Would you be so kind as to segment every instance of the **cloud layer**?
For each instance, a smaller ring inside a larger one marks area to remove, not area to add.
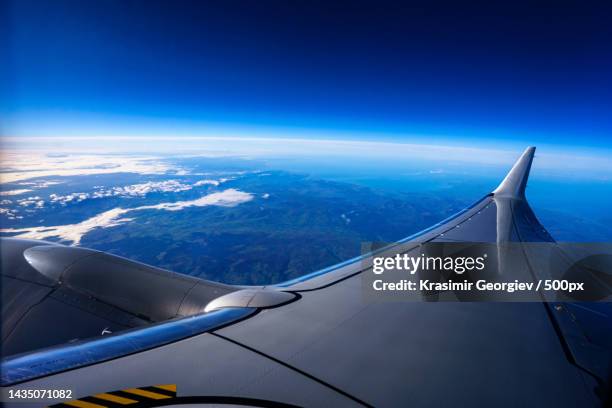
[[[33,191],[29,189],[16,189],[18,190],[14,190],[0,191],[0,196],[11,196],[24,194]]]
[[[228,189],[223,191],[210,194],[194,200],[163,203],[132,208],[117,208],[106,211],[79,223],[53,226],[49,226],[14,229],[1,229],[0,232],[14,234],[14,237],[30,239],[37,239],[58,238],[63,241],[68,241],[75,245],[79,244],[83,236],[89,232],[97,228],[107,228],[119,225],[130,221],[134,218],[125,218],[124,215],[131,212],[142,210],[154,210],[177,211],[190,207],[220,206],[225,207],[232,207],[252,200],[254,195],[234,189]]]
[[[142,156],[99,154],[48,155],[44,153],[32,151],[3,151],[0,160],[0,169],[4,172],[0,173],[1,183],[10,183],[40,177],[86,175],[120,173],[157,174],[166,174],[172,171],[177,173],[183,169],[172,166],[156,157],[148,156]]]
[[[113,197],[143,197],[150,193],[161,192],[167,193],[172,192],[179,192],[191,190],[193,186],[174,180],[155,182],[154,181],[120,187],[104,188],[99,189],[91,193],[81,192],[72,193],[65,195],[51,194],[48,200],[52,203],[58,203],[64,205],[71,203],[75,203],[90,199]]]

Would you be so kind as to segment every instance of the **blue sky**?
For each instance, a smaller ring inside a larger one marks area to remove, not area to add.
[[[577,2],[508,4],[437,2],[403,4],[374,2],[209,2],[99,1],[4,1],[8,63],[1,66],[5,98],[0,105],[4,134],[11,136],[171,136],[227,135],[311,138],[339,138],[469,145],[551,145],[567,151],[577,148],[605,155],[612,149],[612,37],[610,8],[600,3]]]

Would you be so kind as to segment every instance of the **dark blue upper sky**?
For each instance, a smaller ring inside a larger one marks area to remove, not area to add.
[[[565,145],[612,147],[612,12],[604,3],[528,2],[409,2],[221,1],[6,1],[5,36],[8,54],[1,67],[7,97],[0,107],[8,135],[99,133],[102,128],[119,134],[126,123],[125,132],[157,126],[172,130],[200,126],[267,126],[379,132],[398,139],[407,134],[427,134],[454,137],[518,139],[530,142],[547,141]]]

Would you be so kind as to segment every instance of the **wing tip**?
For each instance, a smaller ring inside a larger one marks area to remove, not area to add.
[[[499,186],[492,192],[495,197],[503,197],[517,199],[525,199],[525,191],[531,166],[536,148],[535,146],[528,146],[513,166]]]

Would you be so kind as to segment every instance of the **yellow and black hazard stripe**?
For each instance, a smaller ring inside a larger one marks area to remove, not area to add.
[[[48,408],[109,408],[124,407],[135,408],[156,405],[159,403],[172,403],[176,398],[176,385],[168,384],[170,385],[158,385],[146,387],[132,388],[102,393],[67,401],[53,405]]]

